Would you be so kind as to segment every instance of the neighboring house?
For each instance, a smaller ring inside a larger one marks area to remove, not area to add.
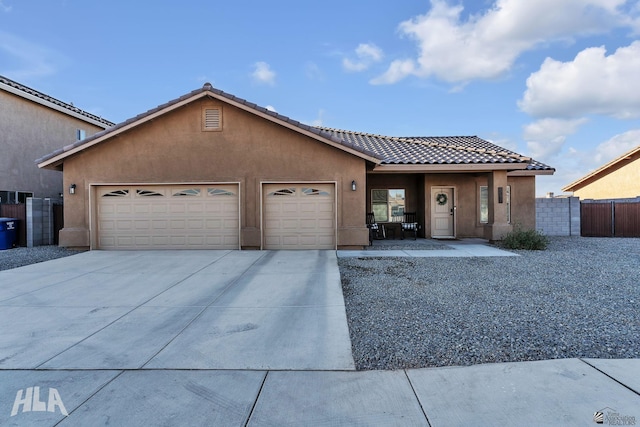
[[[596,170],[561,189],[566,192],[573,192],[573,194],[583,200],[588,199],[615,199],[640,197],[640,145],[632,150],[615,159]]]
[[[498,240],[516,223],[535,228],[535,175],[553,173],[555,169],[475,137],[396,138],[308,126],[206,85],[203,87],[88,138],[55,151],[39,160],[40,168],[63,171],[65,192],[65,227],[60,234],[60,245],[98,249],[178,248],[330,249],[367,246],[366,212],[376,212],[378,222],[399,222],[404,211],[417,212],[421,235],[429,237],[481,237]]]
[[[62,190],[62,176],[58,173],[40,169],[34,164],[35,159],[75,140],[80,140],[115,124],[4,77],[0,76],[0,162],[0,203],[24,203],[27,197],[48,198],[58,198]]]

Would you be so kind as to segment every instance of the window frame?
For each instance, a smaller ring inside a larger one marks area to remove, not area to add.
[[[480,185],[479,188],[478,218],[480,224],[488,224],[488,204],[489,194],[488,185]],[[505,191],[505,202],[507,206],[507,217],[506,219],[508,224],[511,224],[511,194],[512,190],[511,185],[507,185]],[[483,197],[483,189],[486,194],[486,197]],[[482,205],[485,201],[486,206]],[[485,216],[486,220],[482,217]]]
[[[371,190],[371,212],[373,212],[377,222],[390,223],[401,223],[404,218],[404,213],[406,209],[406,188],[375,188]],[[393,204],[393,202],[398,200],[398,193],[392,196],[392,192],[402,192],[401,195],[402,204],[397,203]],[[385,192],[385,196],[384,200],[380,197],[373,196],[377,192]],[[382,210],[379,207],[384,206]],[[384,211],[384,215],[380,214]]]

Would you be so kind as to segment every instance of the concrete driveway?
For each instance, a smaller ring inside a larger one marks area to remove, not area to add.
[[[350,341],[335,251],[167,251],[115,252],[93,251],[48,262],[0,272],[0,369],[246,369],[295,370],[354,370]]]

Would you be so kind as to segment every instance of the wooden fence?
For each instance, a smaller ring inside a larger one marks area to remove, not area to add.
[[[16,246],[26,246],[26,216],[26,204],[0,204],[0,217],[17,218],[18,220],[17,239]]]
[[[613,201],[581,201],[581,236],[590,237],[640,237],[640,202],[619,202]]]
[[[63,214],[64,210],[64,206],[61,204],[53,204],[53,216],[54,238],[54,244],[57,245],[59,244],[59,234],[60,230],[64,227],[64,218]]]

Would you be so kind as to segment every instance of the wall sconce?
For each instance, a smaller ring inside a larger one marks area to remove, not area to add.
[[[75,194],[76,188],[76,184],[71,184],[69,188],[69,194]]]
[[[352,191],[356,191],[356,182],[357,181],[353,180],[352,179],[351,186]]]

